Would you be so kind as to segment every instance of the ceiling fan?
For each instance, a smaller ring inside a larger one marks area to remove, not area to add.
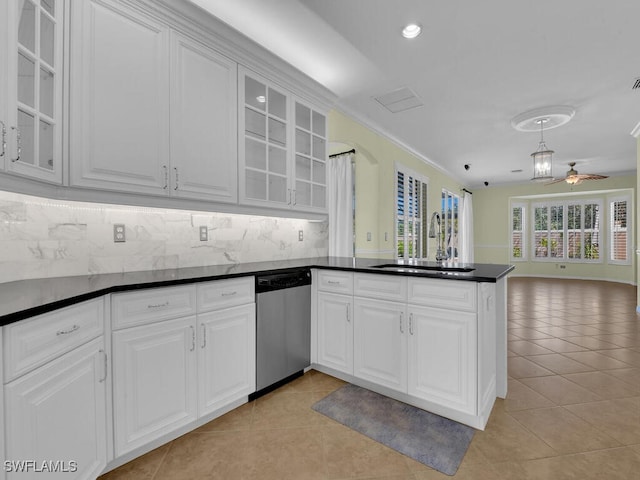
[[[569,162],[570,169],[567,173],[565,178],[556,179],[552,181],[545,184],[545,185],[549,185],[565,181],[567,183],[571,185],[576,185],[581,183],[585,180],[596,180],[608,178],[608,176],[599,175],[595,174],[580,174],[573,168],[576,164],[576,162]]]

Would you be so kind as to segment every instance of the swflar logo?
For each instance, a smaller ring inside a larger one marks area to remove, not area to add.
[[[4,463],[4,468],[5,472],[25,473],[30,472],[41,473],[45,472],[72,473],[78,471],[78,462],[72,460],[68,461],[58,460],[54,461],[50,460],[41,461],[31,460],[6,460]]]

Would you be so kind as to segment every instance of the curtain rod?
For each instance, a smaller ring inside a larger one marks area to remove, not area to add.
[[[474,193],[470,191],[465,188],[462,188],[461,191],[471,194],[472,194]]]
[[[331,158],[347,154],[354,154],[356,153],[355,149],[351,149],[351,150],[334,154],[329,155],[329,158]]]

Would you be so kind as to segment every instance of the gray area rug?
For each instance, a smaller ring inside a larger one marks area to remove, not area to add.
[[[428,412],[354,385],[348,384],[330,394],[313,405],[313,409],[387,446],[447,475],[455,474],[466,452],[475,432],[473,428]]]

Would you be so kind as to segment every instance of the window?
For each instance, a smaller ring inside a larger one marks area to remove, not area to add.
[[[526,259],[525,240],[525,230],[526,220],[525,213],[526,209],[524,204],[513,204],[511,211],[511,224],[512,228],[511,233],[511,256],[512,260],[522,260]]]
[[[610,225],[609,232],[609,259],[610,263],[621,264],[630,264],[630,238],[627,224],[628,214],[628,208],[630,201],[629,197],[614,198],[609,200],[609,221]]]
[[[533,204],[533,229],[534,259],[556,259],[565,260],[596,261],[600,260],[600,227],[601,205],[598,201],[571,201],[571,202],[539,204]]]
[[[421,259],[427,257],[427,230],[428,226],[427,211],[427,182],[418,175],[398,165],[396,173],[396,257],[400,259]]]
[[[450,260],[458,260],[459,214],[460,196],[453,193],[447,190],[443,189],[442,194],[442,201],[441,218],[442,230],[441,234],[445,252]]]

